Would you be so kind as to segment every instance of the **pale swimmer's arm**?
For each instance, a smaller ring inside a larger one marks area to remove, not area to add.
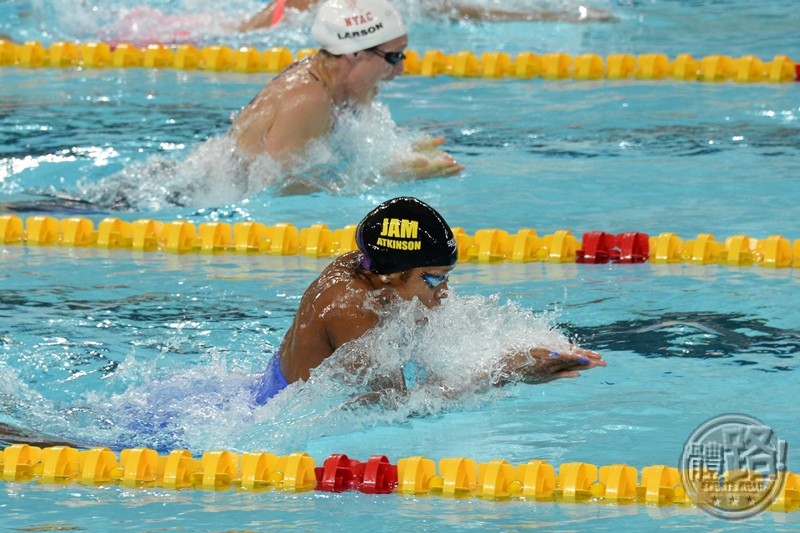
[[[267,98],[258,97],[237,119],[233,125],[238,146],[251,156],[265,154],[282,163],[287,163],[289,156],[298,154],[306,147],[309,141],[322,137],[330,132],[333,121],[329,94],[311,84],[303,84],[296,87],[285,89],[277,106],[273,97]]]
[[[457,1],[444,0],[432,6],[432,10],[449,16],[454,19],[470,21],[497,22],[525,21],[532,22],[562,22],[573,23],[596,22],[613,22],[617,20],[611,13],[605,10],[593,8],[579,3],[571,5],[565,5],[560,9],[539,9],[535,7],[527,10],[510,10],[499,8],[464,5]]]
[[[272,1],[265,7],[257,13],[248,19],[244,21],[239,25],[238,30],[240,32],[245,32],[252,31],[264,28],[268,28],[272,26],[272,22],[276,6],[276,2]]]
[[[273,0],[268,3],[263,9],[239,25],[238,31],[245,32],[257,30],[272,27],[276,8],[277,8],[277,1]],[[292,9],[300,12],[304,12],[309,10],[316,6],[319,0],[285,0],[284,9]]]
[[[448,15],[452,18],[470,21],[499,22],[521,21],[538,22],[564,22],[573,23],[596,22],[614,22],[618,20],[611,12],[578,3],[564,6],[558,10],[537,9],[523,10],[511,10],[476,6],[464,5],[459,2],[450,0],[428,3],[426,11]],[[243,32],[272,27],[276,3],[272,1],[260,11],[239,25],[238,31]],[[284,9],[293,9],[302,12],[312,9],[318,4],[320,0],[286,0]]]

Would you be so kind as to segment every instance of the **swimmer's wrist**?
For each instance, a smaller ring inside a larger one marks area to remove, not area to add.
[[[509,369],[511,374],[517,378],[529,375],[534,367],[536,367],[538,363],[537,358],[533,355],[532,350],[528,349],[521,352],[522,357]]]

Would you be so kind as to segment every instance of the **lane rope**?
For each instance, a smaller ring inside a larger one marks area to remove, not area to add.
[[[141,219],[130,222],[111,217],[101,220],[96,227],[92,220],[82,217],[58,218],[47,216],[30,216],[24,221],[16,215],[1,215],[0,220],[0,245],[87,247],[106,249],[125,249],[139,252],[194,253],[221,254],[225,253],[281,255],[299,255],[317,258],[334,257],[358,248],[355,239],[356,224],[333,230],[321,223],[300,229],[290,223],[266,224],[253,221],[235,222],[207,222],[196,225],[184,220],[166,222],[150,219]],[[570,230],[562,229],[540,237],[533,228],[522,228],[513,233],[497,228],[478,229],[473,235],[456,226],[454,232],[458,245],[460,262],[494,263],[505,262],[593,263],[686,263],[699,265],[754,266],[773,268],[800,268],[800,239],[791,240],[777,233],[760,239],[741,234],[728,237],[721,242],[709,233],[701,233],[692,239],[685,240],[670,231],[653,236],[640,232],[609,233],[601,231],[588,231],[579,239]]]
[[[449,75],[454,77],[571,79],[582,80],[610,79],[675,80],[713,82],[733,81],[743,83],[764,82],[781,83],[800,80],[800,66],[783,53],[766,60],[753,55],[734,56],[712,55],[696,58],[684,52],[671,59],[664,53],[631,54],[617,53],[605,56],[589,53],[573,56],[562,52],[538,53],[523,51],[513,56],[505,52],[492,51],[480,53],[465,51],[449,54],[434,49],[421,52],[407,50],[404,68],[407,75],[430,76]],[[198,48],[190,44],[175,46],[152,44],[143,48],[124,43],[111,44],[102,42],[56,42],[46,47],[38,41],[30,41],[20,44],[0,39],[0,66],[15,66],[29,68],[146,68],[248,73],[279,72],[294,62],[317,52],[312,48],[300,49],[294,55],[288,47],[275,47],[263,50],[252,47],[235,48],[218,45]]]
[[[320,491],[334,492],[357,491],[369,494],[433,495],[444,497],[474,497],[497,501],[516,499],[570,503],[634,503],[659,506],[694,505],[683,484],[697,479],[686,474],[706,476],[710,482],[703,485],[704,496],[735,497],[743,501],[749,496],[757,498],[780,478],[753,484],[753,479],[763,480],[758,472],[729,471],[719,472],[712,470],[683,472],[667,465],[650,465],[639,470],[625,463],[603,466],[580,462],[564,463],[557,468],[543,460],[533,460],[516,466],[500,458],[483,463],[464,457],[442,458],[437,464],[431,459],[421,456],[401,458],[393,465],[385,455],[373,455],[363,462],[341,454],[332,454],[318,467],[315,459],[303,451],[281,456],[266,452],[247,452],[240,454],[226,450],[207,451],[199,460],[189,450],[179,449],[162,456],[152,449],[142,447],[122,450],[118,455],[105,446],[82,450],[67,446],[40,447],[15,443],[0,452],[0,465],[5,482],[76,483],[95,486],[160,487],[168,489],[239,490],[273,490],[293,492]],[[771,511],[792,512],[800,508],[800,477],[789,471],[780,476],[781,487],[768,507]]]

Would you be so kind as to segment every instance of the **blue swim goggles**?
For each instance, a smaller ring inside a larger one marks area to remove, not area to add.
[[[449,274],[441,275],[437,275],[423,272],[421,275],[423,280],[430,289],[436,289],[449,281]]]

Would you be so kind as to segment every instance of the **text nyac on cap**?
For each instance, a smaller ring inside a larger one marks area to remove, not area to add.
[[[425,203],[413,197],[399,197],[384,202],[367,214],[359,224],[356,231],[356,242],[364,257],[362,264],[364,268],[378,274],[388,274],[425,266],[453,266],[457,261],[458,257],[456,240],[450,227],[437,211]]]
[[[352,53],[372,48],[407,34],[407,30],[401,16],[395,8],[385,0],[328,0],[319,7],[312,28],[312,35],[322,48],[332,54],[337,55]]]

